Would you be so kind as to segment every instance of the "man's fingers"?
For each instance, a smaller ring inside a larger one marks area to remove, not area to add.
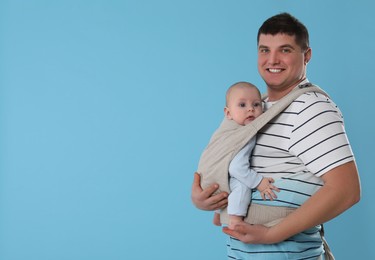
[[[230,229],[227,227],[223,227],[222,231],[228,235],[238,239],[241,240],[246,233],[245,227],[244,226],[240,224],[236,224],[234,228],[235,229]]]
[[[204,189],[202,189],[200,182],[201,178],[200,174],[196,172],[194,175],[194,178],[192,188],[192,200],[196,207],[201,209],[204,210],[215,210],[225,208],[227,204],[227,200],[228,194],[225,192],[221,192],[217,194],[213,195],[217,190],[218,190],[219,186],[218,184],[213,184],[208,187]]]
[[[196,203],[199,198],[198,198],[202,191],[202,189],[200,185],[200,176],[197,172],[196,174],[195,172],[192,187],[192,192],[191,197],[194,203],[196,204]]]
[[[223,193],[225,192],[221,193],[217,195],[218,197],[218,202],[217,200],[216,205],[217,209],[222,209],[226,207],[228,203],[228,201],[227,197],[228,197],[227,193]]]
[[[219,185],[215,184],[213,184],[203,190],[202,195],[202,196],[206,197],[210,197],[219,187]]]
[[[225,192],[221,192],[221,193],[215,195],[211,197],[207,200],[207,206],[211,209],[209,210],[214,210],[221,209],[226,207],[228,202],[227,199],[227,195]]]
[[[232,237],[239,239],[239,235],[238,232],[237,232],[234,230],[230,229],[227,227],[223,227],[222,230],[224,233]]]
[[[193,188],[195,188],[199,186],[200,188],[200,174],[196,172],[194,174],[193,184]]]
[[[196,172],[194,175],[193,185],[193,189],[197,189],[202,192],[200,195],[201,197],[206,198],[210,197],[219,187],[217,184],[213,184],[211,185],[207,188],[203,190],[200,184],[200,174]]]

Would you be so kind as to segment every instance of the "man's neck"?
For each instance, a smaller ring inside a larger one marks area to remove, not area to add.
[[[302,79],[286,88],[280,89],[274,88],[267,86],[268,97],[268,101],[270,102],[277,101],[284,97],[285,96],[294,89],[294,88],[302,83],[306,83],[304,82],[308,80],[304,77]]]

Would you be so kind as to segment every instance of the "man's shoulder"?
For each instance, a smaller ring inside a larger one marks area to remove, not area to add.
[[[329,97],[321,93],[313,91],[309,91],[299,96],[295,101],[298,102],[308,102],[325,101],[329,101],[330,99]]]
[[[319,111],[334,110],[338,112],[339,112],[339,109],[335,103],[327,96],[321,93],[320,93],[312,91],[311,92],[307,92],[301,95],[292,102],[284,112],[289,112],[297,115],[302,114],[303,111],[305,115],[307,111],[309,111],[314,114],[321,112]]]
[[[298,107],[302,108],[310,106],[317,103],[330,105],[333,104],[332,100],[327,96],[321,93],[313,91],[309,92],[307,92],[303,94],[298,97],[291,103],[290,107],[294,107],[294,108]]]
[[[299,115],[303,117],[309,117],[307,118],[318,116],[316,115],[326,116],[330,117],[332,114],[341,118],[343,117],[339,107],[335,104],[331,98],[321,93],[315,92],[307,92],[303,94],[293,101],[290,105],[285,111],[286,112],[292,113],[296,115]]]

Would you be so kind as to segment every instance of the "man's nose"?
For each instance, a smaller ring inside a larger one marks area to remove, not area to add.
[[[279,63],[279,59],[278,54],[276,51],[273,51],[269,53],[268,59],[268,63],[271,64],[277,64]]]

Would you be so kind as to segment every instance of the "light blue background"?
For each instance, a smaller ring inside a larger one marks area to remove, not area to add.
[[[291,12],[309,27],[313,57],[308,66],[308,78],[328,91],[344,113],[349,137],[356,156],[362,182],[363,193],[362,202],[326,225],[327,238],[337,259],[375,259],[374,251],[370,249],[374,242],[375,223],[374,196],[373,153],[375,128],[373,123],[375,18],[372,0],[347,1],[213,0],[168,1],[63,0],[59,1],[37,0],[2,0],[0,6],[0,260],[44,260],[191,259],[225,259],[225,238],[220,229],[211,225],[212,213],[196,210],[190,200],[191,182],[202,150],[222,117],[223,98],[226,88],[235,81],[248,80],[266,90],[256,68],[256,31],[265,19],[282,11]]]

